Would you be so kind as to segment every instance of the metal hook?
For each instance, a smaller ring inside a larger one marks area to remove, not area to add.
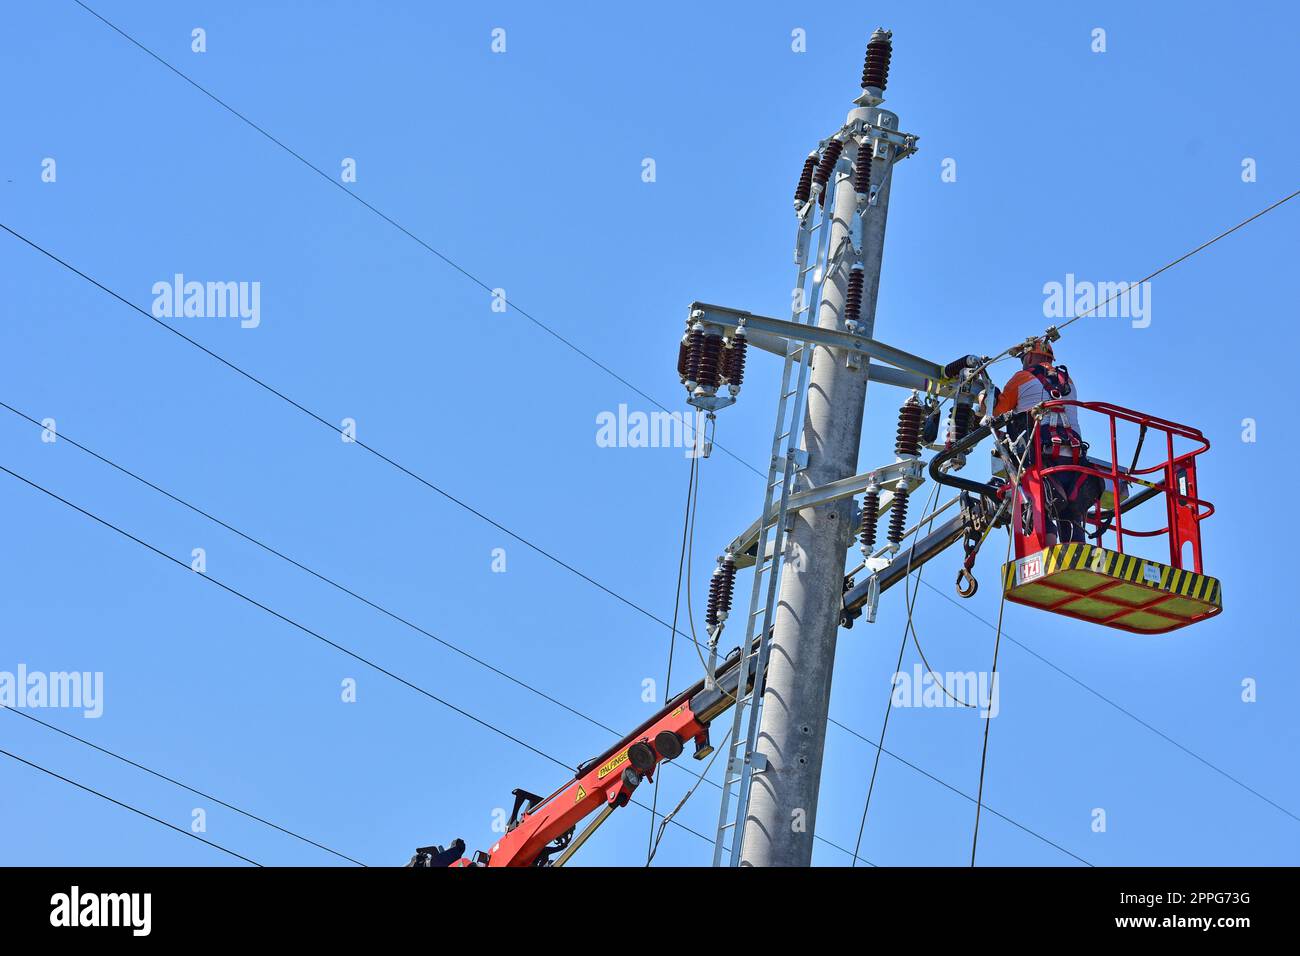
[[[978,588],[978,581],[968,569],[963,567],[959,571],[957,577],[956,590],[960,597],[967,598],[972,597],[976,592]]]

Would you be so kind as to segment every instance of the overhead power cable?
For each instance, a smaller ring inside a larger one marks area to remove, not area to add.
[[[73,0],[83,9],[180,78],[330,184],[390,225],[461,275],[493,296],[497,293],[493,287],[352,190],[335,177],[327,173],[268,131],[80,0]],[[508,303],[512,309],[547,334],[647,401],[666,412],[672,411],[649,394],[635,385],[511,299]],[[743,466],[761,477],[762,472],[723,446],[715,443],[716,447]]]
[[[344,593],[424,635],[489,671],[506,679],[618,738],[623,737],[620,731],[509,673],[469,653],[452,642],[437,637],[430,631],[401,616],[244,531],[86,445],[61,429],[59,439],[66,443],[258,547],[336,588]],[[0,400],[0,407],[37,427],[45,427],[38,419]],[[912,765],[886,748],[884,753],[950,789],[951,785]],[[829,722],[851,735],[874,745],[872,741],[849,726],[831,718]],[[816,833],[814,838],[853,858],[854,852]],[[1045,837],[1009,818],[1005,819],[1052,846],[1058,846]],[[701,775],[681,764],[669,763],[673,767],[698,779]],[[705,780],[712,787],[718,790],[719,784],[712,780]],[[871,863],[859,855],[855,858]]]
[[[376,663],[275,610],[214,577],[205,573],[198,576],[212,584],[386,676],[522,747],[571,773],[574,768],[559,758],[536,747],[464,709],[457,706]],[[189,565],[125,530],[1,464],[0,471],[5,473],[90,519],[193,574]],[[672,824],[693,834],[711,844],[713,840],[673,818]],[[822,840],[849,855],[848,850],[828,840]],[[633,804],[653,813],[645,804],[632,800]]]
[[[6,750],[0,749],[0,754],[41,772],[56,779],[75,787],[170,829],[189,837],[254,866],[261,867],[261,864],[224,846],[190,831],[177,826],[136,807],[119,800]]]
[[[631,599],[614,590],[473,506],[359,438],[349,436],[349,441],[471,514],[477,517],[521,544],[585,581],[616,600],[662,626],[671,627],[670,623]],[[273,386],[190,337],[174,326],[153,315],[42,246],[1,222],[0,228],[60,265],[84,279],[138,313],[228,368],[337,434],[344,435],[343,429]]]
[[[1076,321],[1093,313],[1122,295],[1127,293],[1129,289],[1140,286],[1239,230],[1245,226],[1300,195],[1300,190],[1296,190],[1218,234],[1189,251],[1161,266],[1146,276],[1118,290],[1107,298],[1088,309],[1071,317],[1057,327],[1058,331],[1063,330]],[[976,368],[977,372],[1009,355],[1020,343],[1016,343],[991,358],[984,361]]]
[[[149,774],[248,818],[356,865],[367,866],[360,861],[289,829],[171,777],[41,719],[21,709],[0,704],[0,709],[25,718],[48,729]]]
[[[424,241],[329,175],[148,47],[80,0],[73,0],[83,9],[180,78],[347,195],[393,226],[480,287],[491,290],[486,283]],[[1300,195],[1300,190],[1296,190],[1157,269],[1135,283],[1139,285],[1154,278]],[[1196,759],[1299,822],[1300,817],[1266,797],[1104,697],[1063,670],[1065,675]],[[517,311],[620,382],[663,410],[667,408],[512,302]],[[1072,317],[1059,328],[1063,328],[1114,300],[1118,293],[1083,313]],[[724,447],[714,444],[754,473],[762,475],[761,471],[738,457]],[[1005,350],[984,366],[1001,361],[1007,354]]]
[[[980,817],[987,761],[989,734],[993,717],[992,713],[983,715],[984,724],[979,781],[976,802],[976,810],[971,852],[971,866],[975,867]],[[1004,588],[1000,603],[991,671],[991,694],[997,693],[998,665],[1006,593]],[[1010,560],[1013,536],[1009,535],[1004,563]]]
[[[466,659],[607,732],[620,736],[617,730],[502,669],[477,656],[350,588],[184,499],[78,441],[61,428],[58,435],[60,442],[65,442],[97,460],[263,550],[412,630],[434,641]],[[40,428],[46,427],[38,419],[0,400],[0,407]]]
[[[291,404],[336,432],[340,429],[311,412],[215,353],[185,335],[173,327],[155,318],[147,312],[51,252],[5,224],[0,223],[0,228],[97,287],[119,301],[187,341],[192,345]],[[613,591],[518,535],[496,524],[493,520],[481,514],[402,466],[358,441],[359,445],[422,483],[427,485],[488,522],[502,528],[504,532],[593,584],[601,590],[665,627],[673,627],[670,623],[637,604]],[[1183,751],[1298,822],[1300,817],[1184,746],[1099,693],[1056,665],[1051,665],[1064,675]],[[1229,230],[1153,273],[1153,276],[1179,262],[1269,211],[1300,194],[1298,191],[1287,196]],[[830,722],[855,735],[862,736],[855,730],[832,719]],[[676,632],[698,646],[697,642],[680,631]],[[1026,650],[1030,649],[1011,638],[1007,638]],[[927,582],[923,582],[924,586],[936,590]],[[944,593],[945,599],[952,600]]]
[[[571,766],[468,711],[440,697],[316,631],[279,612],[206,572],[196,576],[233,595],[317,640],[461,715],[572,773]],[[1,464],[0,470],[159,556],[193,575],[193,571],[188,564],[121,528]]]
[[[688,541],[692,526],[693,496],[698,480],[698,456],[693,455],[690,460],[677,576],[672,624],[670,628],[670,639],[667,657],[666,674],[662,699],[671,701],[671,680],[677,630]],[[648,839],[646,867],[651,865],[657,845],[654,814],[657,810],[660,777],[656,775],[651,806],[652,814]],[[712,763],[711,759],[708,766],[699,776],[700,781],[704,780]],[[666,821],[658,829],[660,840],[666,826]],[[691,788],[683,802],[693,793],[698,782]]]

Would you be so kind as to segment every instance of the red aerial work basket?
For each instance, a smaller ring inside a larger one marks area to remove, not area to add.
[[[1011,516],[1016,559],[1003,566],[1004,593],[1007,600],[1135,633],[1164,633],[1216,615],[1222,610],[1220,581],[1203,574],[1200,522],[1215,512],[1212,504],[1197,497],[1196,458],[1210,447],[1200,430],[1107,403],[1060,400],[1043,404],[1046,411],[1072,405],[1105,417],[1109,425],[1109,463],[1093,457],[1063,463],[1043,457],[1037,417],[1029,437],[1029,460],[1013,493]],[[1053,476],[1068,473],[1096,477],[1104,491],[1085,516],[1084,525],[1094,543],[1053,543],[1047,484]],[[1152,531],[1125,527],[1124,515],[1139,505],[1163,495],[1166,507],[1166,525]],[[1169,541],[1169,562],[1165,563],[1126,553],[1126,539],[1163,537]],[[1123,421],[1138,427],[1137,446],[1128,469],[1118,465],[1120,451],[1116,425]],[[1160,462],[1139,468],[1137,459],[1148,436],[1157,437],[1164,447]],[[1101,546],[1105,535],[1114,532],[1114,549]],[[1193,447],[1177,452],[1175,440]]]

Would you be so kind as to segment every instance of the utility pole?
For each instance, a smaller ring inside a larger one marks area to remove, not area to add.
[[[757,749],[766,759],[764,768],[753,774],[743,834],[741,866],[808,866],[811,859],[837,634],[840,626],[846,553],[852,533],[853,499],[843,498],[821,506],[790,513],[788,545],[773,628]],[[826,199],[835,210],[829,235],[828,270],[822,290],[817,323],[822,329],[843,330],[851,273],[859,264],[863,273],[860,315],[854,332],[869,338],[873,335],[892,169],[898,148],[887,139],[861,135],[873,129],[898,132],[898,116],[881,108],[892,46],[891,34],[878,28],[869,42],[859,105],[848,114],[844,143]],[[802,477],[807,486],[818,487],[856,474],[868,381],[868,357],[819,345],[814,352],[803,432],[807,461]],[[872,151],[871,188],[865,197],[855,189],[854,172],[859,150]]]

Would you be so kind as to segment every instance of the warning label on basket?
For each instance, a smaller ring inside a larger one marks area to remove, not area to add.
[[[1034,554],[1018,560],[1016,564],[1016,584],[1023,584],[1043,576],[1043,562],[1041,554]]]

